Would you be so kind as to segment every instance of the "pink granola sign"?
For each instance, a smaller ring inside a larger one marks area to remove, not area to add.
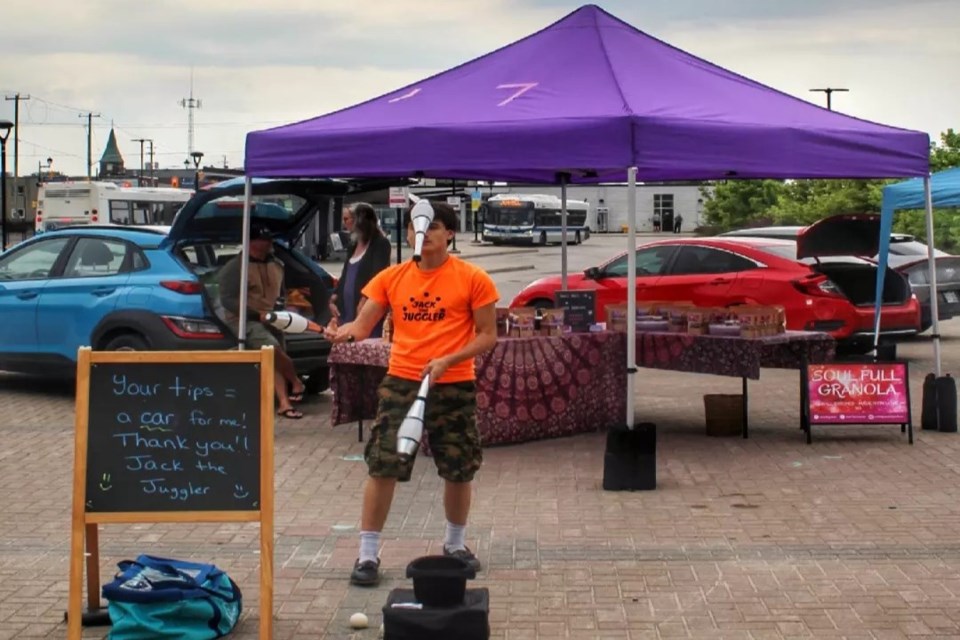
[[[906,424],[910,422],[908,383],[908,371],[906,363],[834,363],[809,365],[807,379],[808,388],[809,418],[811,424]]]

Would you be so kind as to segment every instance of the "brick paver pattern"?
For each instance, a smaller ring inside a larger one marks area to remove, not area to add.
[[[960,436],[918,430],[922,376],[931,369],[929,340],[919,339],[900,347],[911,362],[917,443],[911,448],[897,427],[818,427],[812,447],[805,444],[798,426],[797,373],[767,370],[751,388],[751,439],[705,437],[702,394],[739,391],[739,380],[641,370],[636,400],[638,417],[658,423],[658,489],[651,492],[606,492],[601,489],[604,437],[600,434],[486,449],[467,539],[485,565],[472,585],[490,588],[492,638],[515,640],[530,638],[721,638],[751,640],[790,638],[958,638],[960,627]],[[277,422],[276,443],[275,638],[377,638],[381,609],[390,588],[408,585],[403,569],[413,557],[439,552],[443,529],[442,486],[429,460],[419,460],[412,482],[400,486],[384,535],[385,581],[376,589],[349,587],[346,577],[356,556],[360,495],[365,472],[355,426],[329,427],[329,398],[319,397],[305,405],[306,420]],[[0,638],[63,638],[67,594],[73,440],[73,389],[25,378],[0,375],[0,496]],[[246,613],[234,636],[239,640],[258,637],[258,544],[255,524],[147,524],[102,526],[100,543],[102,580],[112,576],[116,562],[143,552],[216,562],[242,584]],[[949,327],[944,344],[946,371],[960,364],[960,328]],[[351,632],[347,619],[358,610],[370,615],[371,629]],[[86,628],[84,638],[105,638],[105,628]]]

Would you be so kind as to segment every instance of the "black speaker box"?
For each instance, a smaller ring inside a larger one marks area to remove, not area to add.
[[[489,593],[486,588],[466,589],[463,604],[448,607],[425,607],[419,608],[394,605],[415,604],[416,600],[413,589],[396,589],[392,590],[383,609],[384,640],[489,640],[490,635],[489,620]]]
[[[652,490],[656,488],[656,426],[652,423],[641,423],[631,430],[623,427],[613,428],[608,432],[604,460],[603,489],[612,491],[633,490]]]

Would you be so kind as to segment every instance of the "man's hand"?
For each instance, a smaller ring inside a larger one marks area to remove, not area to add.
[[[324,335],[330,339],[336,333],[339,327],[339,322],[337,317],[332,317],[329,322],[324,329]]]
[[[422,377],[430,374],[431,379],[430,386],[432,387],[440,379],[453,363],[451,359],[445,356],[446,357],[437,358],[429,361],[423,370],[421,376]]]
[[[343,325],[336,329],[334,333],[327,335],[331,342],[336,343],[342,343],[349,342],[354,340],[354,336],[352,332],[353,323],[351,322]]]

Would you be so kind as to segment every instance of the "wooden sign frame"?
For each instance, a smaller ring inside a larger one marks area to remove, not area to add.
[[[86,582],[88,613],[94,614],[100,610],[100,593],[98,524],[149,522],[162,523],[197,522],[258,522],[260,538],[260,611],[259,639],[269,640],[273,634],[274,464],[274,351],[271,346],[255,351],[126,352],[98,352],[84,346],[78,353],[75,417],[75,461],[74,465],[69,587],[67,619],[69,640],[80,640],[82,629],[82,584],[86,548]],[[260,365],[260,492],[259,509],[238,511],[86,512],[87,453],[89,437],[90,379],[91,364],[110,364],[166,364],[247,363]]]

